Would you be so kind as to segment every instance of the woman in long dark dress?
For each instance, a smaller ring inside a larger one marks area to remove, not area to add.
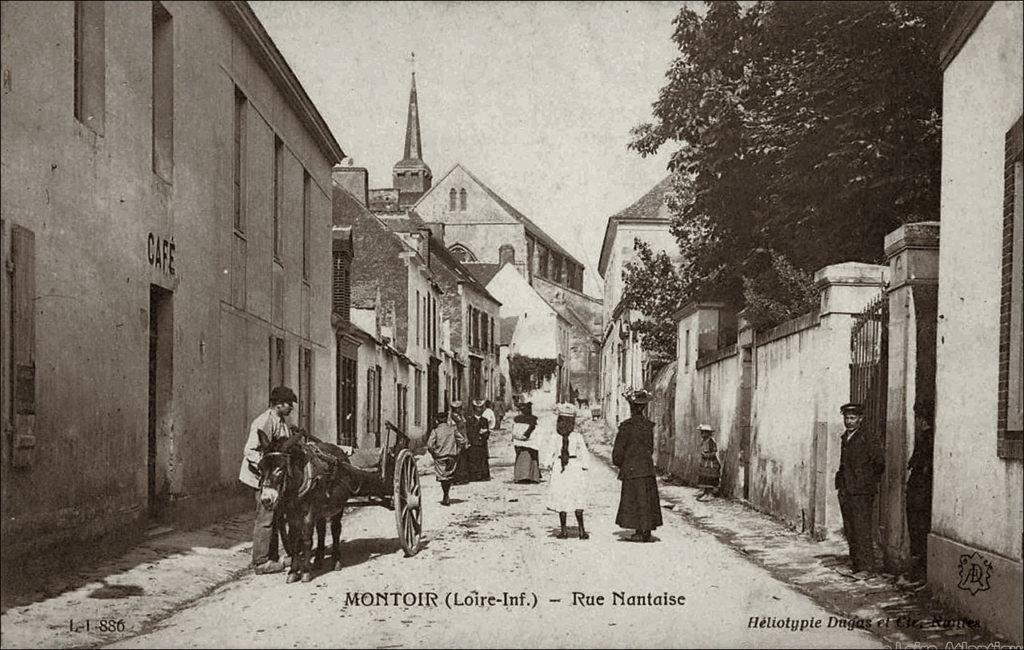
[[[467,437],[470,443],[468,454],[468,469],[470,481],[490,481],[489,462],[489,452],[488,443],[490,432],[487,419],[482,416],[484,403],[481,399],[473,401],[474,406],[466,416],[467,428]]]
[[[537,430],[538,418],[532,414],[532,402],[522,400],[517,404],[520,411],[513,420],[512,435],[512,442],[516,453],[514,471],[514,482],[538,482],[542,479],[539,461],[540,435]]]
[[[467,443],[458,454],[456,468],[452,480],[454,485],[461,485],[469,483],[470,447],[468,443],[468,427],[466,418],[463,412],[461,400],[453,400],[451,403],[451,416],[453,423],[462,433],[462,437],[466,439]]]
[[[652,396],[646,390],[635,390],[623,394],[630,403],[631,417],[620,424],[612,455],[613,464],[619,468],[619,478],[622,482],[620,500],[615,523],[624,528],[632,528],[636,530],[629,541],[652,542],[651,531],[663,524],[653,461],[653,423],[645,417],[645,410]]]

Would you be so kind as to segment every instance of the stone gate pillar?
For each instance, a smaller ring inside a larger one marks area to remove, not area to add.
[[[930,221],[905,224],[885,237],[884,250],[890,271],[890,284],[887,290],[889,306],[888,345],[888,385],[885,446],[885,470],[880,491],[881,538],[885,568],[889,571],[898,572],[906,569],[910,559],[908,534],[905,513],[905,490],[908,461],[914,445],[914,419],[913,406],[918,399],[933,399],[935,394],[935,369],[938,279],[939,222]]]

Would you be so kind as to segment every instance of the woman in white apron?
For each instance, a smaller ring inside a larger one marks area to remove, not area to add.
[[[574,511],[578,525],[578,535],[580,540],[589,539],[589,534],[585,531],[583,514],[586,506],[586,480],[585,473],[588,469],[588,449],[581,433],[575,430],[576,407],[570,404],[558,404],[555,409],[557,414],[556,431],[559,435],[555,437],[545,464],[551,469],[547,499],[547,508],[559,513],[560,531],[556,536],[562,540],[568,536],[566,528],[568,511]]]

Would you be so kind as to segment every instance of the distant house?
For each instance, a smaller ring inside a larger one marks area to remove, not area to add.
[[[960,3],[948,23],[942,52],[943,102],[941,229],[939,268],[933,515],[928,545],[928,582],[938,597],[987,626],[1022,642],[1022,560],[1024,472],[1024,338],[1022,334],[1024,246],[1022,147],[1022,70],[1024,66],[1024,11],[1020,2]]]
[[[622,304],[623,286],[622,273],[626,264],[636,257],[635,240],[640,240],[650,245],[655,252],[668,251],[671,257],[678,257],[678,246],[670,231],[670,215],[666,200],[672,190],[672,176],[667,176],[633,204],[608,219],[599,260],[599,272],[604,281],[604,329],[601,336],[601,400],[604,417],[609,425],[614,426],[629,415],[628,405],[621,394],[626,388],[646,386],[659,366],[671,360],[655,359],[642,347],[640,337],[630,327],[631,323],[643,317],[638,311],[627,309]]]
[[[501,302],[500,316],[503,328],[509,326],[515,318],[515,326],[508,343],[509,372],[512,382],[512,389],[529,394],[536,409],[545,409],[560,401],[569,399],[569,370],[567,362],[570,352],[570,323],[534,289],[510,262],[495,271],[475,265],[468,266],[481,279],[488,277],[487,290]],[[517,368],[530,363],[545,370],[534,374],[530,381],[516,383],[520,377]]]

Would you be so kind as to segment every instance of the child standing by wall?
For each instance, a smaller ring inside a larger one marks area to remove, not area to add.
[[[717,455],[718,450],[717,445],[712,436],[713,428],[706,424],[702,424],[697,428],[702,438],[701,451],[698,474],[698,487],[703,488],[703,492],[698,496],[696,500],[704,500],[713,496],[713,491],[717,489],[720,483],[720,477],[721,465]]]

